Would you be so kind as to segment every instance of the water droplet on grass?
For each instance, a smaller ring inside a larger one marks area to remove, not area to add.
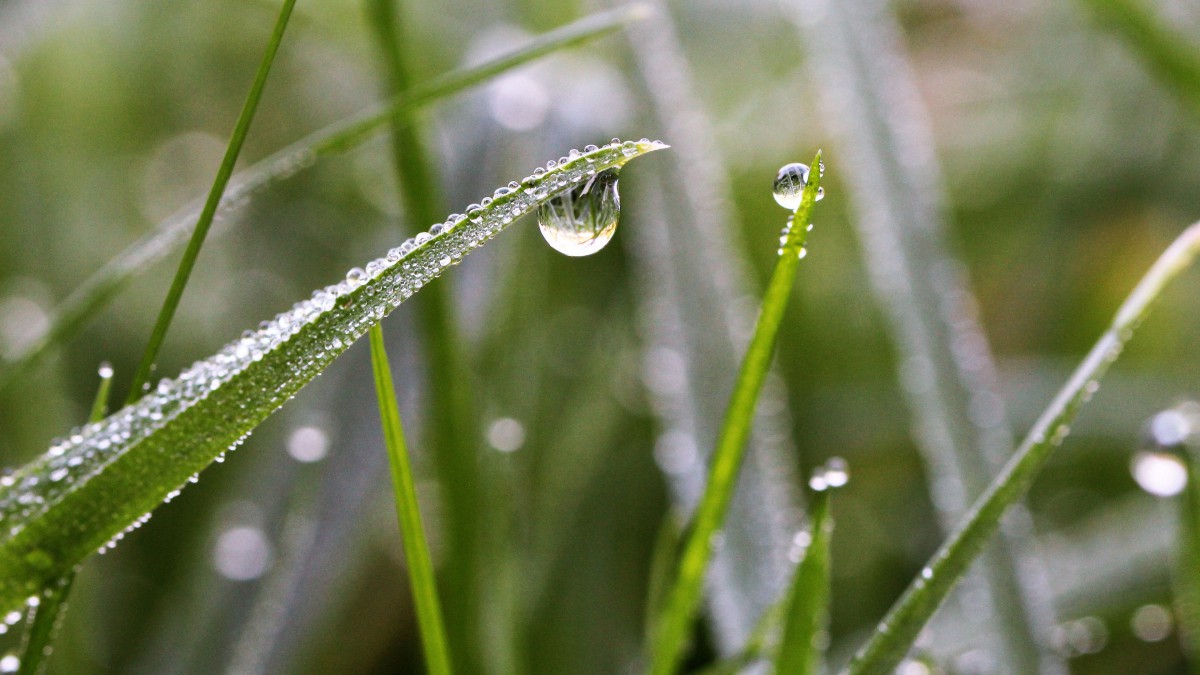
[[[847,484],[849,479],[848,463],[842,457],[832,457],[822,466],[817,468],[810,479],[809,485],[813,490],[820,491],[839,488]]]
[[[791,163],[782,167],[777,174],[773,186],[773,197],[780,206],[793,211],[800,205],[803,189],[807,185],[810,174],[810,169],[807,165],[800,163]],[[818,188],[816,201],[823,199],[824,193],[823,188]],[[820,169],[822,176],[824,167],[822,163]]]
[[[618,169],[610,169],[594,175],[580,187],[563,193],[541,206],[538,211],[539,228],[548,244],[559,252],[569,256],[585,256],[598,252],[612,239],[618,223],[620,212],[620,202],[618,190]]]

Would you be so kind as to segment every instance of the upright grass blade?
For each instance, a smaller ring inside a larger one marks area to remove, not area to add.
[[[249,93],[240,114],[211,188],[157,319],[142,359],[134,375],[126,402],[133,403],[142,396],[143,385],[147,382],[194,266],[231,176],[260,100],[266,82],[295,4],[296,0],[283,0],[276,23]]]
[[[252,195],[314,163],[319,158],[350,150],[369,140],[399,113],[410,112],[452,95],[540,57],[604,37],[645,16],[645,8],[639,5],[630,5],[589,16],[538,37],[521,47],[476,66],[455,71],[416,86],[404,93],[360,113],[330,125],[262,160],[234,177],[217,211],[217,217],[244,204]],[[13,355],[0,356],[0,391],[31,369],[49,349],[70,339],[135,277],[182,245],[197,222],[202,205],[198,203],[183,208],[98,270],[51,312],[48,328],[42,337]]]
[[[564,191],[580,186],[597,172],[622,166],[637,156],[667,147],[656,141],[627,142],[568,154],[569,160],[525,178],[516,188],[499,188],[488,203],[416,237],[363,268],[352,269],[343,281],[319,291],[266,324],[184,371],[177,380],[163,380],[152,393],[98,423],[78,429],[52,445],[47,454],[0,480],[0,609],[16,609],[24,599],[53,583],[85,557],[148,519],[150,512],[226,450],[233,447],[371,327],[427,283],[516,220]]]
[[[794,20],[806,16],[815,20],[801,21],[810,73],[823,84],[819,99],[844,151],[843,171],[868,278],[895,347],[901,389],[910,412],[910,424],[944,532],[948,534],[1008,459],[1015,446],[987,337],[978,317],[969,281],[945,228],[942,178],[932,132],[904,46],[898,19],[888,3],[877,0],[839,0],[820,12],[805,12],[804,1],[788,2]],[[973,647],[982,647],[1000,671],[1065,675],[1065,663],[1046,641],[1054,621],[1048,586],[1026,540],[1004,532],[990,546],[971,582],[982,587],[974,610],[965,612],[965,619],[975,622]]]
[[[370,329],[370,341],[373,371],[384,437],[387,448],[396,500],[397,512],[428,672],[434,675],[448,675],[452,672],[450,659],[431,557],[419,511],[414,480],[409,461],[390,368],[380,325],[375,323]]]
[[[683,657],[701,593],[705,574],[734,489],[754,415],[755,406],[773,356],[776,337],[795,279],[820,181],[821,154],[819,150],[813,161],[808,184],[804,188],[801,202],[795,210],[775,268],[765,294],[760,314],[733,391],[724,424],[714,452],[706,489],[693,518],[678,570],[661,615],[653,631],[652,672],[656,675],[669,675],[675,671]]]
[[[816,492],[810,504],[810,539],[802,560],[798,566],[788,596],[787,618],[775,663],[775,672],[790,675],[808,675],[820,672],[822,650],[819,646],[820,632],[826,629],[828,618],[830,590],[830,546],[833,524],[829,511],[830,486],[826,486]]]
[[[1145,63],[1156,77],[1165,84],[1196,113],[1200,113],[1200,52],[1189,37],[1180,33],[1153,15],[1146,2],[1135,0],[1079,0],[1091,10],[1105,27],[1124,40]]]
[[[427,446],[436,466],[443,490],[449,543],[447,557],[447,612],[455,628],[455,649],[460,665],[469,670],[475,670],[476,654],[474,638],[479,634],[476,603],[478,579],[476,560],[479,550],[479,423],[474,412],[472,376],[465,357],[446,282],[430,287],[417,302],[421,343],[428,356],[430,401],[437,414],[429,417]],[[411,223],[433,223],[441,214],[438,180],[417,125],[416,110],[398,110],[391,119],[391,142],[400,198]],[[402,10],[395,0],[366,0],[367,13],[380,50],[390,94],[396,95],[409,89],[410,79],[407,49],[402,38]],[[371,333],[372,344],[380,338]]]
[[[1069,433],[1069,426],[1081,405],[1090,399],[1110,364],[1116,359],[1164,287],[1189,265],[1200,250],[1200,223],[1195,223],[1182,233],[1154,264],[1120,307],[1112,323],[1041,416],[1015,454],[955,530],[884,618],[872,637],[851,662],[849,670],[851,674],[890,673],[909,650],[919,632],[996,531],[1006,510],[1024,495],[1048,457]]]
[[[26,621],[26,628],[21,645],[18,675],[38,675],[44,671],[52,649],[52,644],[61,625],[67,606],[66,601],[70,593],[77,571],[72,568],[54,585],[38,596],[30,596],[37,598],[37,602],[29,605]],[[88,423],[95,423],[104,418],[108,406],[113,370],[106,362],[99,367],[100,383],[88,419]]]
[[[759,293],[737,237],[740,227],[733,197],[728,160],[716,139],[720,136],[705,109],[671,8],[685,9],[663,0],[653,1],[654,18],[626,31],[627,52],[646,101],[648,122],[676,140],[678,150],[635,186],[645,207],[639,216],[649,226],[635,228],[622,240],[644,291],[637,296],[637,318],[648,362],[662,362],[660,355],[669,355],[678,365],[677,386],[651,382],[646,390],[662,430],[656,442],[656,456],[669,488],[673,505],[685,519],[691,516],[703,495],[712,440],[716,439],[755,319],[744,310],[744,297]],[[743,464],[729,509],[722,547],[710,563],[704,597],[708,634],[718,655],[731,656],[746,644],[763,614],[784,591],[794,567],[787,558],[803,512],[795,466],[796,449],[785,381],[773,367],[761,392]]]

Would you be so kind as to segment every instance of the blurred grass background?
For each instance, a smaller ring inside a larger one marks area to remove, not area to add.
[[[1084,3],[909,0],[894,4],[946,178],[949,235],[963,257],[994,350],[1014,432],[1023,435],[1152,259],[1200,212],[1200,116],[1177,80],[1164,79]],[[626,672],[638,661],[651,548],[671,499],[653,452],[663,427],[647,394],[656,367],[637,310],[649,290],[625,238],[684,208],[638,164],[621,176],[625,214],[615,242],[595,257],[570,260],[545,247],[531,221],[510,231],[448,276],[477,388],[480,595],[482,672]],[[52,672],[419,672],[420,652],[391,504],[365,346],[354,348],[233,454],[79,576]],[[732,198],[728,254],[761,287],[771,269],[783,213],[769,195],[775,169],[824,147],[830,171],[778,351],[798,475],[836,453],[849,460],[853,480],[834,499],[832,653],[844,655],[858,644],[942,539],[896,375],[895,352],[868,284],[838,161],[797,22],[819,20],[822,4],[753,0],[735,4],[701,0],[669,6],[692,79],[689,85],[712,129]],[[0,350],[15,350],[81,280],[162,219],[207,190],[277,9],[272,3],[0,0]],[[1049,574],[1058,623],[1052,639],[1077,673],[1178,672],[1184,669],[1177,633],[1134,628],[1159,605],[1169,607],[1175,508],[1139,490],[1129,465],[1153,413],[1196,395],[1200,376],[1200,279],[1194,274],[1170,289],[1030,494],[1036,548]],[[256,197],[224,235],[207,244],[158,365],[169,375],[430,223],[405,222],[386,138],[326,161]],[[455,211],[569,149],[619,136],[670,138],[635,72],[624,35],[553,56],[430,108],[420,119],[448,202]],[[242,156],[250,162],[385,96],[386,87],[362,2],[299,3]],[[154,268],[38,369],[0,394],[0,462],[19,466],[85,417],[101,360],[115,365],[118,391],[137,363],[173,266]],[[407,2],[405,40],[413,82],[473,62],[600,7],[578,2]],[[436,562],[440,489],[420,439],[439,418],[426,404],[426,373],[412,306],[385,321]],[[1200,4],[1146,0],[1140,4],[1199,54]],[[945,635],[943,667],[969,673],[980,661]]]

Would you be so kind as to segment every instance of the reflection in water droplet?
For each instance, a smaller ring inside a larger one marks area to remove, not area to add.
[[[1174,454],[1162,452],[1142,452],[1136,453],[1130,469],[1134,479],[1143,490],[1158,497],[1169,497],[1179,494],[1187,484],[1187,471],[1180,457]]]
[[[541,206],[538,211],[539,227],[546,241],[556,250],[568,256],[586,256],[601,250],[613,237],[618,223],[620,212],[620,203],[618,191],[618,169],[609,169],[594,176],[578,188],[563,193]]]
[[[778,172],[773,185],[773,197],[780,206],[793,211],[800,205],[803,188],[807,184],[811,169],[807,165],[800,163],[792,163],[784,166]],[[815,201],[821,201],[824,196],[824,188],[818,187]],[[824,175],[824,167],[823,162],[820,167],[820,174]]]
[[[20,660],[16,655],[8,654],[1,658],[0,659],[0,673],[17,673],[20,667]]]
[[[799,163],[791,163],[784,166],[779,170],[775,179],[773,188],[775,201],[781,206],[790,210],[795,210],[800,204],[803,187],[807,183],[810,171],[807,165]]]

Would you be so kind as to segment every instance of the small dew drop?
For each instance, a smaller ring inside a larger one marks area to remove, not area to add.
[[[510,453],[520,449],[525,443],[526,434],[524,426],[518,420],[508,417],[502,417],[492,422],[487,431],[487,440],[490,446],[501,452]]]
[[[1187,471],[1180,457],[1172,453],[1164,452],[1148,452],[1144,451],[1136,454],[1132,461],[1131,472],[1135,481],[1145,492],[1158,497],[1170,497],[1179,494],[1187,486]]]
[[[20,668],[20,660],[16,655],[8,654],[1,658],[0,659],[0,673],[17,673]]]
[[[618,170],[614,168],[598,173],[579,187],[562,193],[540,207],[538,211],[539,228],[547,243],[556,250],[568,256],[584,256],[593,254],[604,248],[614,235],[619,220],[620,204],[618,189]]]
[[[107,362],[102,362],[98,368],[98,376],[103,379],[111,379],[114,375],[114,371],[111,365]]]
[[[1154,604],[1142,606],[1135,611],[1131,619],[1131,628],[1133,633],[1137,638],[1146,642],[1155,642],[1163,640],[1170,636],[1173,622],[1171,613],[1165,606]]]
[[[302,426],[293,431],[287,442],[287,451],[292,458],[301,463],[312,463],[320,461],[326,457],[330,444],[328,436],[322,429],[311,426]]]
[[[847,484],[849,480],[849,471],[847,463],[842,457],[831,457],[823,466],[817,468],[810,479],[809,484],[810,488],[817,491],[822,491],[839,488]]]

